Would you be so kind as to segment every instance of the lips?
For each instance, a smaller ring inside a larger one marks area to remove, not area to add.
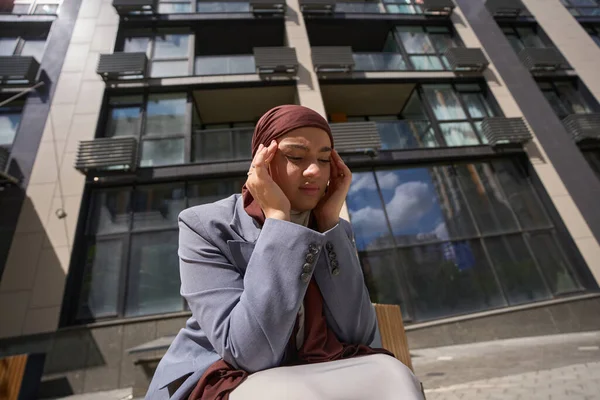
[[[301,191],[306,194],[311,195],[315,195],[319,193],[320,191],[318,186],[316,185],[306,185],[302,187],[300,187],[300,189]]]

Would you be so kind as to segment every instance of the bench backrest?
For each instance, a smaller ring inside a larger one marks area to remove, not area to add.
[[[382,304],[375,304],[374,302],[382,344],[385,349],[393,353],[397,359],[413,370],[408,344],[407,337],[404,329],[401,310],[398,305]]]

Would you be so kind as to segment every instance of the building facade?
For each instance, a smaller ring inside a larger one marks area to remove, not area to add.
[[[372,302],[401,305],[411,347],[418,348],[523,336],[600,329],[600,75],[600,0],[397,0],[337,2],[330,0],[195,1],[191,0],[15,0],[2,3],[0,18],[0,208],[0,355],[46,353],[40,398],[131,387],[148,380],[152,370],[144,360],[157,360],[165,349],[146,345],[167,340],[181,328],[191,313],[179,293],[177,215],[184,208],[221,199],[241,190],[250,161],[250,141],[255,123],[264,112],[279,104],[299,104],[314,109],[330,121],[339,151],[354,175],[342,217],[351,221]]]

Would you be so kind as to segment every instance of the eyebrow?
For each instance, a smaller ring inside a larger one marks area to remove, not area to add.
[[[283,143],[282,146],[294,148],[299,149],[306,151],[307,151],[311,150],[307,146],[299,144],[289,144]],[[320,152],[328,152],[332,151],[332,148],[327,146],[323,146],[319,151]]]

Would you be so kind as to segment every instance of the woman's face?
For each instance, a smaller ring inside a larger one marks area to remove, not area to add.
[[[277,139],[278,149],[270,165],[271,177],[279,185],[291,204],[292,210],[303,211],[313,210],[323,195],[330,177],[331,142],[328,134],[322,129],[310,127],[304,127],[289,132]]]

